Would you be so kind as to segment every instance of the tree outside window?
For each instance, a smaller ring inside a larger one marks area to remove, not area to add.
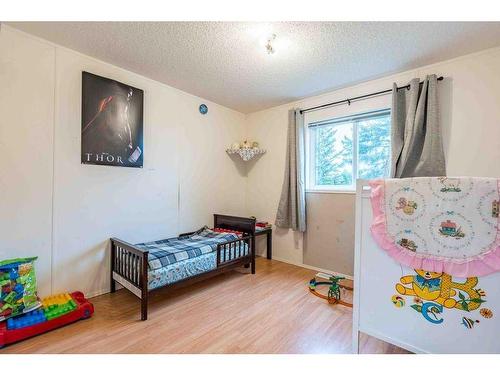
[[[337,119],[317,124],[310,124],[308,128],[309,144],[309,190],[355,190],[355,178],[371,179],[388,177],[390,172],[390,112],[387,110],[374,113],[360,115],[342,119]]]

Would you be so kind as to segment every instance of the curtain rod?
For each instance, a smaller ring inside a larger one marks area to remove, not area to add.
[[[355,97],[342,100],[321,105],[300,110],[300,114],[307,112],[323,108],[337,105],[346,103],[350,105],[352,101],[355,101],[364,99],[385,94],[392,92],[392,89],[389,89],[377,92],[376,92]],[[397,90],[404,89],[410,89],[410,84],[405,86],[397,87]],[[442,81],[444,78],[441,76],[437,78],[437,81]],[[420,85],[424,83],[420,82]]]

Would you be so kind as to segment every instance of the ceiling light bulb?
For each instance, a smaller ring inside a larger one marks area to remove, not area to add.
[[[272,44],[272,43],[276,38],[276,34],[272,34],[269,38],[268,36],[267,42],[265,46],[266,49],[268,54],[274,54],[275,52],[275,50]]]

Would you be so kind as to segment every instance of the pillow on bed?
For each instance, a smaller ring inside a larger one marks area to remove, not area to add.
[[[191,233],[179,236],[176,238],[181,239],[190,238],[191,236],[198,235],[204,232],[204,231],[211,230],[207,227],[209,226],[205,226]]]
[[[213,230],[214,232],[223,233],[233,233],[237,235],[238,237],[242,237],[243,236],[243,232],[234,230],[227,229],[221,228],[213,228],[208,230]]]

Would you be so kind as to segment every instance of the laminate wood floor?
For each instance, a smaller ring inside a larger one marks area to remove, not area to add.
[[[308,292],[307,283],[317,272],[281,262],[257,258],[257,275],[251,275],[247,268],[224,274],[188,287],[172,291],[159,291],[151,295],[148,320],[144,322],[139,321],[139,300],[128,291],[124,290],[92,298],[96,314],[91,318],[4,348],[0,354],[15,353],[324,353],[351,353],[351,341],[352,309],[337,305],[333,306]],[[360,343],[361,353],[407,353],[404,350],[362,334]]]

